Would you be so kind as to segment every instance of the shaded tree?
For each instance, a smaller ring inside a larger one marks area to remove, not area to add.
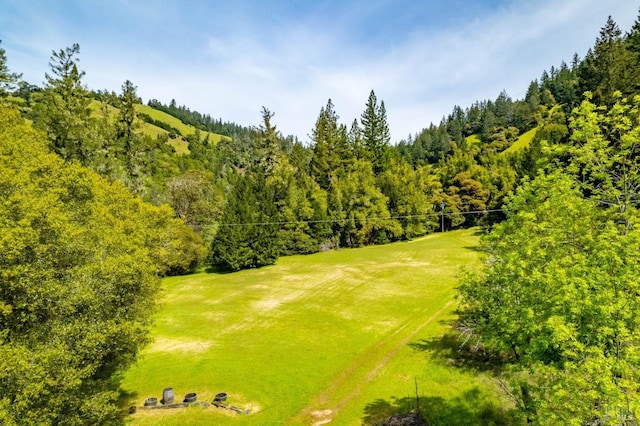
[[[402,237],[408,239],[431,232],[437,226],[437,219],[433,214],[432,191],[440,188],[440,184],[435,173],[431,172],[428,168],[423,168],[416,172],[408,162],[393,160],[388,169],[380,175],[377,180],[379,189],[388,199],[388,207],[390,215],[396,219],[402,226]]]
[[[369,244],[389,242],[402,235],[402,227],[397,220],[391,219],[387,204],[387,197],[377,188],[371,163],[363,160],[358,160],[352,165],[344,179],[340,181],[340,190],[342,197],[342,207],[345,219],[342,234],[343,241],[347,246],[354,247]]]
[[[259,267],[273,264],[279,255],[279,248],[278,233],[279,227],[276,207],[274,201],[274,189],[267,184],[265,177],[261,173],[245,174],[236,173],[229,176],[231,185],[222,217],[222,221],[212,243],[212,250],[213,264],[231,270],[236,270]]]

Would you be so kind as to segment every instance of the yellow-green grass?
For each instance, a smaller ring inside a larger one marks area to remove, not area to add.
[[[147,105],[139,104],[136,107],[136,112],[143,113],[156,120],[163,122],[180,131],[182,135],[187,136],[196,133],[196,128],[190,125],[185,124],[177,118],[170,115],[162,111],[153,108]],[[209,139],[209,143],[216,144],[223,139],[230,139],[227,137],[219,134],[203,131],[201,133],[201,138],[205,139],[208,135]]]
[[[519,136],[519,138],[508,148],[501,153],[501,155],[507,155],[517,153],[525,149],[529,146],[535,135],[537,130],[535,127]]]
[[[180,131],[182,135],[187,136],[196,133],[195,127],[183,123],[178,119],[168,114],[145,105],[139,104],[135,106],[137,112],[146,114],[156,120],[166,123]],[[142,133],[156,139],[159,135],[169,135],[168,131],[155,125],[140,120]],[[177,154],[189,154],[188,143],[183,137],[178,136],[177,138],[169,139],[168,142],[175,150]],[[201,136],[203,139],[208,136],[211,143],[216,144],[223,139],[230,139],[226,136],[202,131]],[[95,100],[91,102],[90,107],[94,115],[101,115],[104,107],[104,103]],[[107,109],[108,113],[111,117],[115,117],[119,110],[111,105],[107,105]]]
[[[251,415],[241,415],[213,406],[163,410],[141,410],[127,419],[133,425],[270,425],[287,424],[300,425],[323,424],[355,425],[374,423],[400,406],[408,410],[417,381],[423,407],[431,424],[484,424],[488,408],[499,407],[500,403],[491,381],[481,373],[457,369],[439,354],[435,344],[454,319],[456,275],[462,265],[476,265],[479,256],[474,249],[479,238],[472,229],[428,236],[409,242],[282,258],[273,266],[228,274],[206,273],[164,279],[161,292],[161,305],[151,332],[154,340],[142,353],[139,362],[126,373],[122,387],[131,397],[129,404],[141,406],[147,396],[161,399],[163,388],[172,387],[178,400],[190,392],[197,392],[199,401],[210,403],[217,392],[228,392],[228,403],[251,411]],[[460,409],[462,423],[455,423]]]

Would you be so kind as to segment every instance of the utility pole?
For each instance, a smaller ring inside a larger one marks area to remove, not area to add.
[[[444,232],[444,213],[445,203],[443,202],[440,203],[441,211],[441,232]]]

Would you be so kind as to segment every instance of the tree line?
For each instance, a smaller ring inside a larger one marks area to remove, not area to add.
[[[77,68],[79,45],[54,52],[44,90],[15,90],[13,94],[26,102],[25,115],[48,134],[53,151],[69,160],[77,160],[107,178],[122,181],[134,193],[156,205],[167,203],[202,238],[209,265],[233,270],[273,263],[279,256],[342,247],[355,247],[413,238],[436,230],[495,223],[505,217],[500,210],[506,197],[524,176],[536,176],[541,140],[562,140],[568,132],[566,114],[577,104],[579,88],[594,87],[599,100],[612,96],[600,69],[611,62],[602,58],[605,41],[596,45],[582,61],[575,55],[570,67],[565,64],[542,73],[541,79],[532,81],[523,100],[512,100],[504,90],[495,100],[478,101],[466,109],[457,106],[437,126],[433,124],[405,140],[391,144],[385,106],[372,89],[360,117],[344,125],[330,99],[321,109],[311,132],[311,144],[302,144],[296,137],[285,137],[276,130],[274,113],[263,109],[263,123],[255,127],[227,126],[231,137],[216,144],[201,136],[201,130],[213,130],[223,122],[171,102],[168,106],[154,99],[148,104],[197,126],[195,134],[187,135],[189,154],[177,155],[164,137],[153,139],[140,132],[141,121],[153,121],[135,111],[135,105],[141,101],[132,82],[124,82],[121,95],[106,91],[90,92],[82,85],[83,72]],[[239,194],[239,189],[265,196],[272,193],[277,210],[265,211],[258,222],[253,212],[270,202]],[[525,150],[507,150],[527,131],[535,132],[535,138]],[[273,231],[264,233],[265,244],[255,244],[251,236],[266,223]],[[100,112],[89,108],[93,99],[103,100]],[[239,204],[233,197],[244,199],[244,208],[234,207]],[[619,68],[629,69],[626,56]],[[116,118],[107,106],[117,107]],[[624,78],[619,85],[631,87]],[[165,125],[170,134],[180,134]],[[235,253],[242,246],[244,255]]]

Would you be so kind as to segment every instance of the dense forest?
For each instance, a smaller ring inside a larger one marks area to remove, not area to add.
[[[467,350],[489,357],[500,366],[506,387],[529,422],[570,424],[631,423],[638,411],[639,269],[638,191],[640,178],[637,150],[640,142],[640,19],[625,35],[610,17],[587,54],[552,67],[530,83],[524,99],[514,100],[504,91],[494,100],[480,100],[465,108],[457,106],[439,123],[430,125],[406,140],[391,144],[385,104],[372,89],[360,116],[343,123],[331,99],[321,106],[315,123],[310,123],[310,145],[278,132],[275,113],[263,106],[261,124],[247,127],[152,99],[147,105],[196,128],[189,134],[137,110],[141,101],[132,82],[124,81],[120,94],[90,90],[84,85],[77,44],[53,52],[44,87],[29,84],[9,68],[4,49],[0,49],[0,320],[3,343],[0,347],[0,418],[7,424],[52,422],[56,424],[101,423],[115,418],[115,390],[117,373],[131,363],[143,342],[158,276],[191,272],[200,267],[237,270],[273,264],[279,256],[406,240],[433,232],[482,225],[492,230],[482,242],[488,257],[483,272],[468,271],[461,288],[459,329]],[[185,153],[178,153],[168,140],[180,137],[189,145]],[[154,136],[142,131],[145,122],[167,131]],[[214,143],[205,132],[228,136]]]

